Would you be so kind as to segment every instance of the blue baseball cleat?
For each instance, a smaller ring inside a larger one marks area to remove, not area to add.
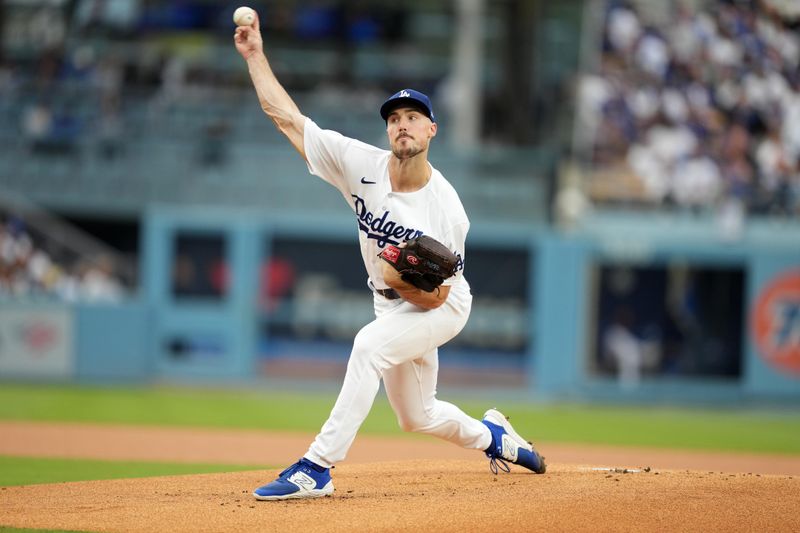
[[[314,498],[333,495],[334,489],[330,473],[330,469],[321,467],[303,457],[296,463],[281,472],[277,479],[255,490],[252,495],[258,500],[266,501],[291,499]]]
[[[546,465],[544,459],[533,447],[532,443],[523,439],[513,428],[506,417],[496,409],[491,409],[486,412],[482,421],[489,429],[492,435],[492,443],[485,451],[486,455],[490,460],[490,468],[495,475],[501,470],[509,473],[510,469],[506,461],[526,468],[538,474],[543,474],[546,470]]]

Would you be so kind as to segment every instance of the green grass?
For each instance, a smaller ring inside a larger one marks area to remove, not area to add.
[[[164,462],[112,461],[69,459],[16,457],[0,456],[0,486],[9,486],[76,481],[99,480],[174,475],[241,471],[268,468],[263,466],[241,465],[168,463]]]
[[[125,388],[0,384],[0,420],[59,421],[272,430],[316,432],[327,417],[335,399],[331,393],[305,391],[293,393],[252,390],[141,387]],[[748,411],[678,408],[561,405],[557,406],[500,402],[496,405],[511,417],[519,432],[537,441],[588,443],[615,445],[764,453],[800,454],[800,414],[792,412]],[[362,429],[363,434],[401,434],[387,401],[380,395]],[[479,418],[490,403],[473,399],[454,400],[468,414]]]
[[[173,426],[314,431],[324,422],[335,400],[330,393],[278,393],[247,390],[231,390],[176,388],[122,388],[1,384],[0,389],[0,419],[15,420],[59,421],[140,424]],[[377,430],[395,426],[392,422]]]
[[[524,429],[523,434],[532,435],[541,440],[626,446],[635,446],[718,451],[790,454],[800,454],[800,417],[762,412],[738,412],[726,410],[710,410],[665,408],[582,406],[564,406],[542,409],[510,408],[503,411],[515,421],[524,419],[526,424],[518,424]]]

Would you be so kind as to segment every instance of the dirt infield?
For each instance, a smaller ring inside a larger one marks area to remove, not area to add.
[[[397,438],[360,436],[348,461],[334,469],[335,496],[319,500],[292,502],[256,502],[249,494],[254,487],[275,477],[277,470],[8,487],[0,489],[0,524],[15,527],[72,529],[95,531],[284,531],[288,528],[312,531],[400,531],[404,530],[475,531],[498,527],[524,531],[719,531],[800,531],[800,458],[793,457],[674,452],[670,451],[539,444],[551,467],[542,477],[515,468],[511,474],[493,476],[481,456],[429,438]],[[301,455],[312,436],[256,432],[5,422],[0,423],[0,455],[252,463],[283,465]],[[628,474],[616,469],[644,469]]]

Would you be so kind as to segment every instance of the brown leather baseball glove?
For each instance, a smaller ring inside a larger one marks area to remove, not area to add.
[[[401,273],[401,279],[426,292],[432,292],[444,282],[444,280],[454,275],[458,260],[456,255],[440,242],[433,238],[425,235],[406,241],[405,246],[401,247],[389,245],[378,256],[388,263]]]

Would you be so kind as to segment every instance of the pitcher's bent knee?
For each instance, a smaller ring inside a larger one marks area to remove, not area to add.
[[[423,433],[427,432],[434,421],[434,419],[426,413],[420,413],[412,415],[406,414],[397,416],[397,420],[400,427],[404,432],[418,432]]]
[[[379,346],[377,339],[364,330],[367,328],[363,328],[357,334],[354,339],[350,358],[350,362],[365,363],[380,368],[384,366],[381,363],[383,359],[378,352]]]

